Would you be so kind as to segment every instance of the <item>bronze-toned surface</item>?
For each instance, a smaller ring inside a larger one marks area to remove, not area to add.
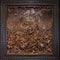
[[[53,28],[53,24],[52,9],[51,8],[47,8],[50,6],[43,7],[45,6],[41,7],[42,6],[38,7],[24,7],[12,6],[8,6],[7,9],[7,20],[6,24],[7,22],[6,27],[6,31],[7,45],[7,54],[21,54],[19,55],[24,54],[22,55],[26,54],[30,55],[28,54],[52,54],[52,44],[53,36],[52,32]]]

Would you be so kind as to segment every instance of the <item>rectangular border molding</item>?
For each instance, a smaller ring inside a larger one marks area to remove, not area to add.
[[[1,23],[0,24],[1,28],[0,26],[1,32],[0,30],[1,35],[0,42],[0,60],[46,60],[44,59],[49,60],[59,60],[59,12],[58,1],[52,0],[34,0],[36,1],[32,0],[13,0],[15,1],[11,0],[1,0],[1,21],[0,19]],[[6,29],[5,26],[6,28],[6,19],[7,15],[6,17],[7,10],[8,9],[6,9],[8,5],[14,5],[27,6],[37,6],[41,5],[52,6],[53,8],[53,16],[54,24],[53,22],[54,28],[53,26],[54,31],[53,29],[53,36],[54,34],[53,39],[53,47],[54,51],[53,49],[53,55],[7,55],[6,52],[6,31],[5,33]]]

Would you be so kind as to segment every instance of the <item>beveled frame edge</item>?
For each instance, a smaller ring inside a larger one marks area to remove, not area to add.
[[[6,15],[5,17],[6,11],[6,6],[9,5],[25,5],[23,4],[27,5],[29,4],[27,3],[21,2],[23,3],[15,2],[16,3],[12,2],[14,3],[6,2],[2,2],[1,5],[1,43],[0,41],[1,47],[0,55],[1,57],[0,58],[4,58],[2,57],[7,58],[12,58],[10,59],[17,58],[15,59],[20,58],[24,58],[22,57],[27,58],[43,58],[41,59],[46,58],[50,58],[59,59],[59,29],[58,25],[59,25],[58,12],[59,12],[58,7],[56,4],[53,4],[49,3],[51,4],[47,3],[40,3],[39,1],[38,5],[49,5],[54,6],[54,10],[53,8],[54,14],[53,13],[54,16],[54,20],[53,18],[54,22],[54,37],[53,37],[55,41],[53,42],[54,44],[54,50],[55,50],[53,55],[6,55],[6,43],[5,45],[6,41],[6,37],[5,34],[6,36],[5,29],[6,31],[5,25],[6,27],[5,21],[6,23],[5,19],[6,21]],[[33,4],[29,2],[30,4],[28,5],[31,5],[32,7]],[[38,3],[33,3],[36,5]],[[4,46],[4,50],[3,48]],[[56,31],[57,31],[57,32],[56,33]],[[16,58],[16,56],[17,56],[17,57]]]

